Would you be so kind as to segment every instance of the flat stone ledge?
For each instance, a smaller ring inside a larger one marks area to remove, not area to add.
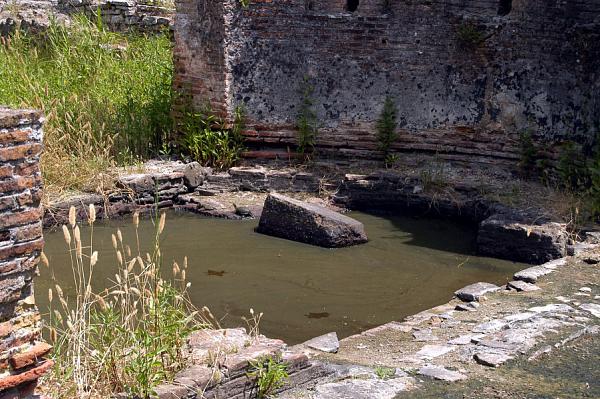
[[[479,299],[487,293],[499,290],[501,288],[496,285],[484,282],[479,282],[467,286],[455,292],[455,295],[460,299],[467,302],[475,301],[479,301]]]

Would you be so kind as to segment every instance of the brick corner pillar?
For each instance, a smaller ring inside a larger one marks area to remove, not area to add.
[[[43,358],[52,348],[41,340],[41,317],[35,304],[33,292],[33,279],[37,272],[37,268],[43,245],[41,197],[42,191],[42,182],[39,163],[42,149],[42,133],[43,117],[41,112],[32,110],[16,110],[0,107],[0,399],[26,399],[32,397],[38,380],[52,365],[52,361]]]

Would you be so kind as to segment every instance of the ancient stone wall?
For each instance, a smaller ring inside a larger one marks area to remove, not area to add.
[[[600,102],[597,95],[600,84],[600,0],[563,1],[505,0],[419,0],[415,1],[357,0],[252,0],[246,9],[236,0],[178,0],[176,16],[176,88],[192,94],[196,107],[210,101],[218,112],[229,117],[237,105],[245,105],[248,118],[247,140],[252,150],[247,155],[266,157],[285,154],[296,142],[296,122],[304,78],[314,89],[313,97],[320,124],[318,150],[322,156],[368,159],[379,156],[374,128],[387,95],[395,98],[399,113],[399,138],[393,147],[405,157],[412,153],[435,154],[446,159],[515,165],[520,156],[519,135],[528,130],[552,158],[557,156],[556,144],[565,139],[588,143],[599,129]]]
[[[163,7],[145,4],[142,2],[127,0],[109,0],[105,1],[89,0],[58,0],[58,5],[70,14],[79,13],[83,13],[95,19],[99,14],[104,25],[113,31],[128,31],[132,30],[150,33],[157,32],[170,28],[172,11]]]
[[[143,1],[119,0],[25,0],[21,1],[5,0],[0,0],[0,36],[6,36],[18,29],[35,33],[43,33],[49,26],[52,20],[62,24],[67,23],[75,14],[84,14],[96,23],[100,15],[103,26],[110,30],[119,32],[132,31],[147,33],[156,33],[171,29],[173,9],[148,3],[152,0]]]
[[[37,268],[43,244],[40,200],[42,185],[39,162],[42,145],[42,115],[38,112],[29,110],[17,111],[0,107],[0,399],[30,398],[37,380],[52,364],[50,360],[45,360],[42,356],[48,352],[51,347],[39,341],[41,331],[40,316],[34,302],[32,281],[37,272]]]

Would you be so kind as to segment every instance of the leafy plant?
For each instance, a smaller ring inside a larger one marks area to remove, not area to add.
[[[584,155],[581,148],[573,141],[568,141],[561,147],[557,169],[560,185],[567,189],[575,191],[582,191],[589,187],[591,183],[591,169],[588,168],[588,161]]]
[[[388,167],[397,162],[397,157],[390,154],[391,146],[397,138],[396,128],[397,126],[397,109],[394,100],[390,97],[386,97],[379,119],[376,124],[378,145],[379,150],[383,152],[385,166]]]
[[[538,158],[538,151],[533,141],[531,132],[526,131],[521,133],[519,138],[520,154],[520,158],[518,166],[521,172],[525,177],[529,177],[533,176],[537,174],[536,165]]]
[[[298,151],[306,160],[307,154],[313,153],[318,133],[318,128],[319,124],[317,115],[314,109],[314,102],[313,98],[314,88],[309,82],[308,78],[305,76],[301,89],[301,103],[297,118],[298,138]]]
[[[250,361],[250,370],[247,374],[249,378],[255,379],[256,383],[256,394],[258,399],[266,398],[274,393],[285,384],[285,381],[289,376],[287,372],[287,365],[279,358],[275,358],[268,356],[270,357],[261,358],[255,361]]]
[[[375,367],[375,373],[379,379],[386,380],[393,378],[395,376],[396,370],[393,368],[380,366],[376,366],[378,367]]]
[[[249,6],[250,0],[239,0],[239,3],[243,6],[241,7],[247,8]]]
[[[460,43],[466,47],[474,48],[484,42],[485,38],[484,34],[480,31],[478,27],[472,23],[466,22],[458,26],[456,33],[457,33],[457,37]]]
[[[183,151],[188,154],[195,160],[203,164],[220,168],[226,168],[235,164],[239,159],[244,149],[242,132],[244,125],[244,112],[243,108],[239,107],[235,109],[234,121],[231,127],[227,128],[222,120],[216,116],[207,108],[198,112],[192,111],[185,111],[182,119],[181,128],[183,134],[183,138],[181,143]]]

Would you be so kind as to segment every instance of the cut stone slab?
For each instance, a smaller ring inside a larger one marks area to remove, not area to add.
[[[480,297],[486,294],[486,293],[495,291],[501,288],[493,284],[483,282],[479,282],[467,286],[455,292],[455,295],[460,299],[467,302],[478,301]]]
[[[530,292],[540,290],[540,287],[537,286],[533,284],[521,280],[517,280],[513,281],[510,281],[507,286],[519,292]]]
[[[413,332],[413,336],[415,340],[415,341],[419,342],[428,341],[435,341],[439,340],[439,338],[433,334],[432,330],[430,329],[421,329],[423,330],[418,330]]]
[[[502,330],[508,327],[508,322],[498,319],[494,319],[487,322],[482,323],[474,327],[472,331],[475,333],[488,333],[497,332]]]
[[[476,353],[474,356],[474,360],[478,363],[485,366],[492,367],[497,367],[509,360],[513,358],[505,354],[493,353]]]
[[[477,302],[472,301],[474,302],[461,303],[457,305],[456,304],[455,310],[460,311],[476,311],[480,306],[481,305]]]
[[[446,369],[446,368],[438,366],[429,365],[421,368],[418,372],[419,374],[439,380],[450,382],[454,382],[467,379],[467,376],[458,372]]]
[[[265,201],[264,207],[257,230],[260,233],[328,248],[343,247],[364,243],[368,241],[363,224],[349,217],[342,215],[324,207],[304,202],[279,194],[270,194]]]
[[[548,304],[548,305],[533,307],[527,310],[530,312],[538,313],[551,312],[558,312],[567,313],[573,311],[574,309],[570,306],[566,304]]]
[[[579,306],[579,308],[589,312],[590,313],[596,317],[600,318],[600,306],[599,304],[591,303],[584,303]]]
[[[530,283],[536,283],[539,278],[545,275],[552,273],[554,269],[543,266],[535,266],[520,271],[514,274],[513,279],[524,281]]]
[[[401,392],[410,389],[412,380],[407,378],[398,378],[389,380],[373,379],[347,379],[339,382],[317,385],[314,399],[393,399]]]
[[[463,335],[455,338],[448,341],[448,344],[455,345],[467,345],[473,343],[477,343],[486,335],[482,334],[466,334],[468,335]]]
[[[339,349],[339,341],[336,332],[332,332],[327,334],[314,338],[305,342],[304,345],[312,349],[313,349],[328,353],[337,353]]]
[[[566,224],[557,223],[550,221],[538,214],[531,214],[506,208],[484,220],[480,224],[477,238],[478,250],[480,254],[511,260],[535,264],[540,264],[565,256],[567,249],[567,237]]]
[[[452,346],[442,345],[426,345],[416,353],[416,356],[423,359],[432,359],[443,355],[452,351],[457,348]]]

